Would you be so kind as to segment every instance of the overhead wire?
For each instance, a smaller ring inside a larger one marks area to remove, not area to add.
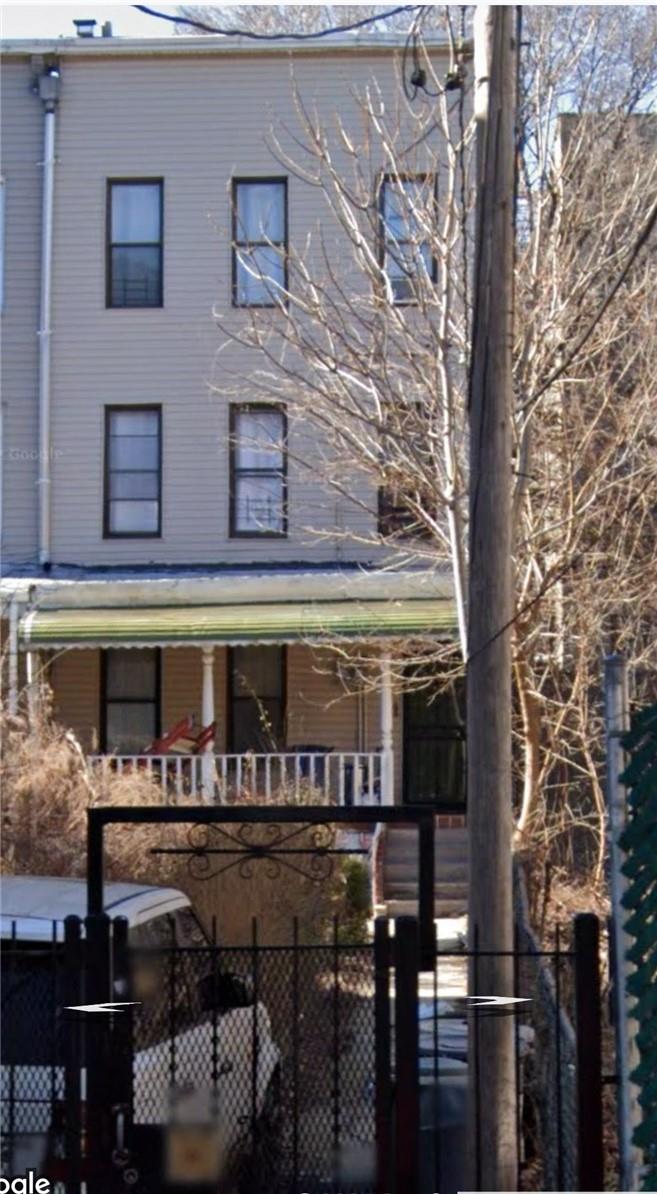
[[[146,5],[134,4],[133,8],[147,15],[178,25],[184,25],[198,29],[202,32],[230,37],[243,37],[247,39],[261,41],[306,41],[352,31],[406,12],[412,12],[424,6],[415,4],[398,6],[347,24],[332,26],[320,30],[308,32],[263,33],[245,29],[224,27],[214,24],[209,24],[190,17],[168,14]]]

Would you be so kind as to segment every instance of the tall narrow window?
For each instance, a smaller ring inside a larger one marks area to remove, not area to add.
[[[435,281],[435,262],[428,233],[435,220],[435,179],[431,176],[384,176],[381,189],[381,244],[382,262],[395,303],[406,304],[416,301],[418,284],[422,277]]]
[[[233,286],[233,306],[274,307],[282,296],[281,290],[287,288],[287,179],[233,179],[233,245],[232,264]]]
[[[380,534],[388,538],[426,537],[429,533],[428,524],[422,519],[422,511],[435,518],[435,498],[431,485],[434,473],[430,413],[422,402],[399,402],[393,407],[389,406],[384,412],[381,431],[381,460],[391,480],[378,488],[378,529]]]
[[[102,654],[101,675],[101,706],[103,714],[103,747],[105,751],[126,754],[141,753],[159,733],[160,677],[160,649],[116,649],[105,650]]]
[[[161,532],[161,412],[159,407],[132,407],[128,408],[108,408],[106,412],[104,537],[158,537]]]
[[[259,536],[282,537],[287,534],[286,485],[286,419],[284,411],[277,406],[231,406],[231,485],[230,532],[232,536],[255,537]]]
[[[229,706],[231,749],[237,753],[252,751],[265,753],[278,751],[284,746],[285,692],[285,648],[279,646],[235,647],[229,653]]]
[[[163,222],[163,183],[158,180],[108,181],[107,220],[107,283],[106,302],[108,307],[160,307],[163,303],[163,246],[162,242]]]

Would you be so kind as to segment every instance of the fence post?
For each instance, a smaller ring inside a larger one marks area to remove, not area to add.
[[[419,900],[418,904],[421,958],[421,970],[433,970],[435,963],[435,935],[434,920],[435,906],[434,857],[435,843],[434,814],[430,813],[419,820],[418,827],[419,849]]]
[[[420,963],[420,947],[418,921],[413,917],[401,917],[396,920],[395,935],[395,1135],[395,1189],[398,1194],[406,1194],[418,1190],[419,1178],[420,1109],[419,1100],[418,1014],[418,983]]]
[[[111,1171],[111,1140],[110,1099],[108,1095],[108,1084],[112,1067],[109,1048],[110,1014],[88,1013],[85,1018],[86,1045],[87,1154],[89,1161],[87,1194],[108,1194],[108,1182]],[[110,989],[110,919],[106,914],[86,916],[85,999],[85,1003],[106,1002],[114,999]]]
[[[390,1194],[392,1179],[392,1143],[391,1126],[392,1106],[390,985],[391,941],[389,934],[389,920],[378,916],[375,921],[374,944],[375,978],[375,1130],[376,1152],[376,1194]]]
[[[82,986],[82,944],[80,919],[76,916],[67,916],[64,922],[64,955],[63,962],[65,1007],[63,1011],[64,1019],[64,1092],[65,1114],[65,1154],[67,1165],[65,1186],[66,1194],[79,1194],[81,1179],[81,1042],[80,1038],[81,1026],[77,1015],[68,1010],[81,1002]]]
[[[580,914],[575,919],[575,1004],[577,1040],[577,1126],[578,1148],[578,1187],[580,1191],[598,1191],[603,1189],[604,1174],[602,1088],[602,1072],[601,999],[599,961],[599,922],[594,914]]]
[[[133,1087],[132,1080],[133,1020],[132,1007],[127,1007],[109,1018],[112,1026],[111,1036],[112,1046],[112,1093],[116,1119],[115,1145],[119,1152],[126,1149],[126,1143],[132,1124]],[[116,917],[112,923],[112,969],[113,989],[110,999],[125,1002],[131,999],[128,942],[128,920],[123,917]]]

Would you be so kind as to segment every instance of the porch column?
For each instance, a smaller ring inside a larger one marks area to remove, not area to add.
[[[17,714],[18,706],[18,606],[15,599],[11,601],[9,613],[9,712],[13,715]]]
[[[394,764],[393,741],[393,719],[394,713],[391,658],[384,654],[381,658],[381,687],[380,710],[382,756],[381,795],[382,805],[394,805]]]
[[[202,649],[202,701],[201,716],[203,727],[210,725],[215,719],[214,682],[214,647],[205,645]],[[204,801],[211,802],[214,795],[214,738],[205,745],[201,761],[201,773],[202,793]]]
[[[26,655],[26,687],[28,718],[28,724],[32,730],[36,724],[39,702],[40,668],[40,657],[38,652],[28,651]]]

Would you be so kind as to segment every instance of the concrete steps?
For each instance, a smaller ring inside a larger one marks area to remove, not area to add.
[[[390,916],[416,915],[418,904],[418,877],[417,832],[413,827],[387,827],[383,847],[382,889],[386,914]],[[468,867],[467,854],[467,831],[463,828],[448,828],[436,827],[434,856],[435,876],[434,908],[436,917],[452,917],[464,915],[467,908]]]

